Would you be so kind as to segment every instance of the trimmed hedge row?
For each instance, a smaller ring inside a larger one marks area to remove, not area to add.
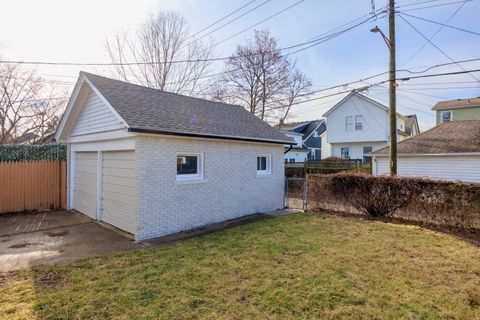
[[[450,182],[418,178],[379,176],[343,173],[328,175],[308,175],[308,193],[309,207],[315,209],[330,210],[364,214],[374,217],[391,217],[420,222],[465,229],[480,229],[480,184]]]
[[[42,145],[0,145],[0,161],[18,161],[41,160],[66,160],[67,154],[67,146],[62,144],[44,144]]]

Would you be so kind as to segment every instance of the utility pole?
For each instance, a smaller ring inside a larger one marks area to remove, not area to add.
[[[389,35],[388,39],[389,49],[389,116],[390,138],[390,152],[389,156],[390,160],[390,175],[393,176],[397,174],[397,134],[396,111],[396,58],[395,29],[395,0],[389,0],[388,10],[389,20]]]

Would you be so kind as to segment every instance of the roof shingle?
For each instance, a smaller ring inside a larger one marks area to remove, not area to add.
[[[397,144],[397,154],[432,154],[455,153],[459,153],[480,152],[480,120],[465,120],[463,121],[457,121],[447,122],[435,127],[420,134],[407,139]],[[374,155],[388,154],[390,148],[386,147],[375,151],[370,154]]]
[[[242,140],[260,141],[280,143],[291,143],[291,139],[286,136],[240,106],[211,101],[158,90],[82,72],[99,91],[128,125],[131,131],[145,131],[143,132],[196,135],[206,137],[227,137]]]

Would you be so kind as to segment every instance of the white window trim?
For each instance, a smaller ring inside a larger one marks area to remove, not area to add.
[[[347,160],[350,159],[350,147],[340,147],[340,158]],[[342,149],[347,149],[348,151],[348,158],[344,158],[343,156]]]
[[[364,119],[363,114],[358,114],[354,116],[354,121],[353,119],[354,125],[353,123],[354,129],[354,131],[362,131],[363,129],[364,123]],[[361,129],[357,129],[356,125],[357,123],[356,119],[358,118],[356,117],[361,117],[362,121],[361,122],[361,127],[362,125]]]
[[[256,167],[258,163],[258,157],[266,157],[266,170],[258,170],[257,168],[256,174],[257,172],[257,176],[261,176],[270,175],[272,174],[272,158],[271,154],[258,154],[255,159],[256,160],[255,165]]]
[[[440,113],[440,122],[442,123],[446,123],[443,120],[443,114],[445,113],[449,113],[450,115],[450,122],[453,121],[453,114],[452,110],[442,110]]]
[[[197,164],[198,172],[195,174],[182,174],[180,175],[176,173],[176,181],[180,181],[199,180],[204,180],[204,154],[202,153],[182,152],[178,152],[176,153],[175,162],[175,166],[176,164],[177,157],[182,156],[196,156],[197,158]],[[176,166],[175,169],[176,171]]]
[[[354,117],[352,116],[345,116],[344,123],[345,127],[345,131],[354,131]],[[348,126],[347,118],[351,118],[351,121],[350,126],[351,124],[350,130]]]

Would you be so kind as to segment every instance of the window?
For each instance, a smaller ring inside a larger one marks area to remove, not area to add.
[[[345,116],[345,130],[348,131],[352,131],[353,129],[353,117],[351,116]]]
[[[290,158],[289,161],[291,162],[295,162],[295,159],[294,158]]]
[[[203,159],[202,161],[203,155],[201,154],[177,154],[177,171],[176,180],[200,179],[204,178],[203,177]]]
[[[343,148],[342,146],[341,151],[341,158],[344,159],[350,159],[349,150],[349,148]]]
[[[319,136],[317,131],[315,131],[314,130],[313,137],[318,138],[318,136]]]
[[[442,123],[447,122],[453,121],[452,120],[452,111],[441,111],[441,121]]]
[[[356,132],[358,130],[362,130],[363,128],[363,116],[361,115],[356,115],[355,118],[355,128]]]
[[[372,161],[372,157],[371,156],[367,156],[365,155],[369,153],[373,150],[372,146],[363,146],[363,160],[364,164],[366,162],[370,162]]]
[[[257,157],[257,175],[260,175],[271,174],[271,156],[269,155],[260,155],[258,156]]]

